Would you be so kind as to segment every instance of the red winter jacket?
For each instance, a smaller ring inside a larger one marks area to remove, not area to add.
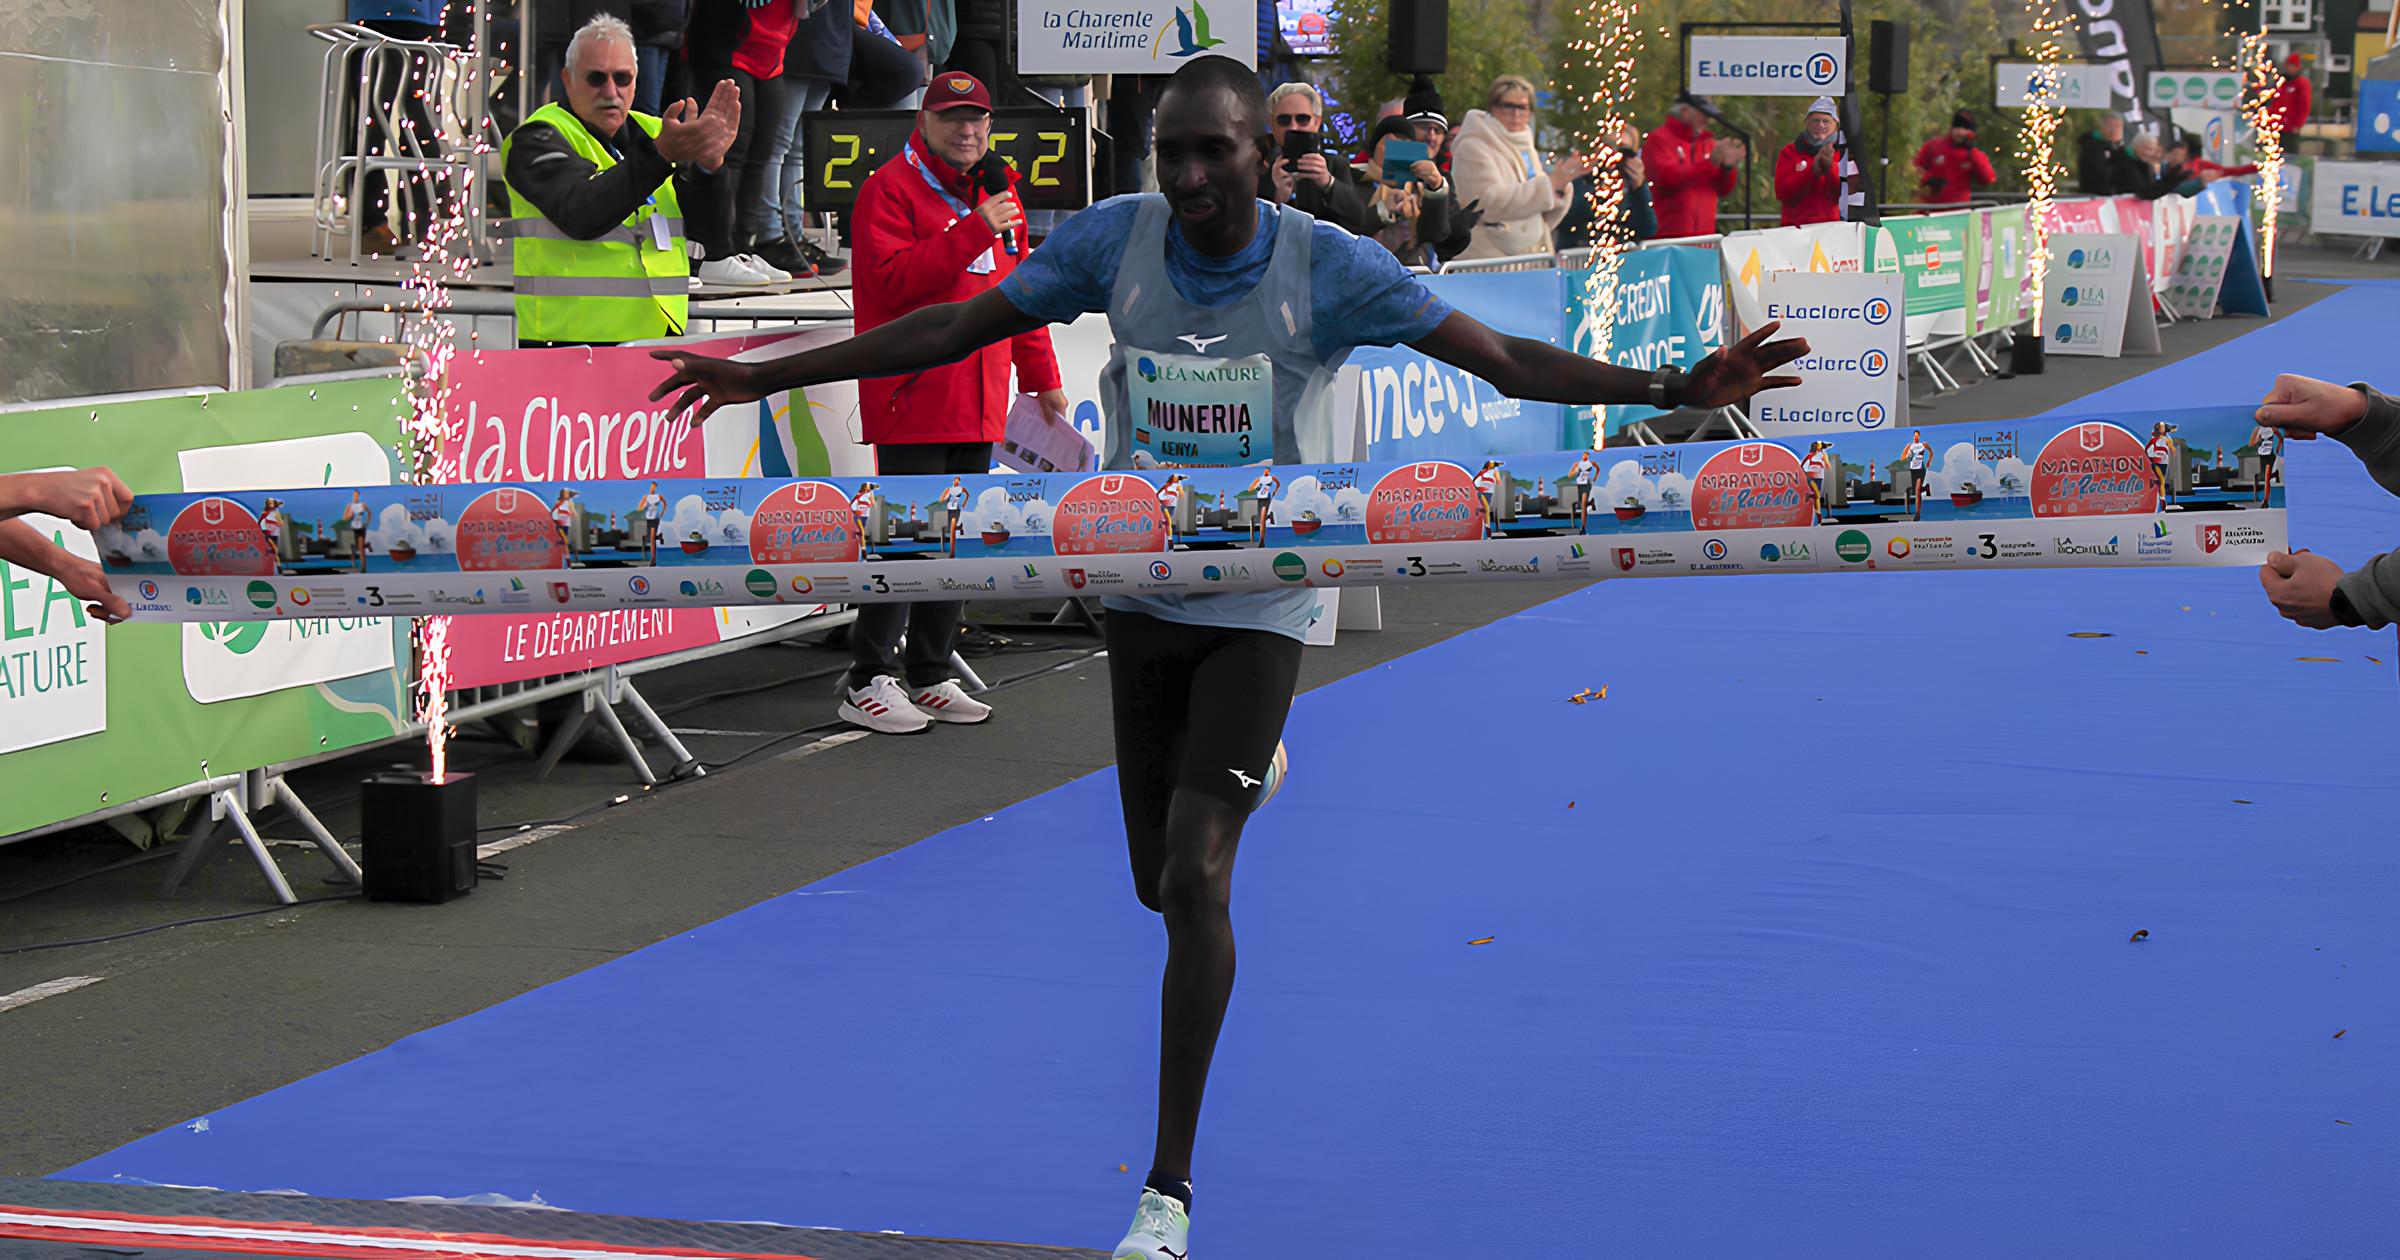
[[[1956,145],[1945,132],[1928,140],[1915,155],[1914,164],[1922,176],[1922,202],[1932,204],[1963,204],[1969,201],[1973,186],[1996,183],[1996,171],[1988,154],[1981,147]]]
[[[1688,129],[1681,121],[1672,118],[1646,137],[1641,154],[1650,181],[1653,207],[1659,221],[1659,238],[1715,234],[1718,198],[1734,189],[1740,173],[1736,167],[1720,167],[1712,161],[1716,138],[1709,131]]]
[[[1785,147],[1777,157],[1774,169],[1774,190],[1782,209],[1780,224],[1789,226],[1841,221],[1842,168],[1843,157],[1839,150],[1831,150],[1831,160],[1820,169],[1815,154],[1805,152],[1796,142]]]
[[[2301,128],[2308,120],[2313,105],[2313,82],[2303,74],[2286,78],[2275,94],[2272,105],[2278,128],[2287,137]]]
[[[969,299],[999,285],[1029,246],[1023,225],[1013,230],[1020,254],[1012,258],[980,215],[957,216],[903,154],[875,171],[862,186],[853,213],[853,294],[856,329],[861,333],[928,306]],[[962,361],[899,377],[870,378],[859,381],[863,441],[872,444],[936,444],[999,441],[1013,394],[1009,376],[1013,361],[1019,391],[1038,392],[1060,388],[1061,378],[1047,329],[1040,329],[985,347]],[[925,149],[921,136],[913,133],[907,145],[963,204],[974,206],[982,199],[961,174]],[[988,248],[995,264],[987,274],[967,270]],[[1010,170],[1011,196],[1018,179]]]

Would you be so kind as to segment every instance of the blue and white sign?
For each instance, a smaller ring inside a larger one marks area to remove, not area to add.
[[[1795,437],[1833,432],[1881,430],[1908,422],[1905,371],[1904,277],[1897,273],[1831,274],[1791,272],[1765,276],[1760,296],[1766,319],[1782,321],[1781,336],[1806,338],[1811,352],[1784,370],[1801,378],[1800,386],[1760,393],[1750,401],[1751,420],[1764,437]]]
[[[2357,118],[2354,147],[2359,153],[2380,152],[2385,153],[2400,152],[2400,79],[2362,80],[2357,85]]]
[[[1647,372],[1666,367],[1689,368],[1721,345],[1725,323],[1723,286],[1715,250],[1682,245],[1627,252],[1619,266],[1616,314],[1608,359],[1617,365]],[[1573,323],[1569,347],[1584,357],[1595,357],[1599,305],[1592,299],[1589,270],[1566,274],[1566,308]],[[1620,434],[1629,423],[1662,414],[1649,406],[1618,405],[1602,408],[1610,437]],[[1588,432],[1595,408],[1568,408],[1569,444]]]
[[[2315,186],[2310,215],[2311,228],[2318,234],[2359,237],[2400,237],[2400,165],[2328,160],[2315,163]]]
[[[1359,397],[1365,440],[1362,458],[1478,460],[1501,453],[1560,447],[1566,409],[1559,404],[1505,398],[1495,387],[1463,371],[1404,347],[1361,347],[1345,363],[1359,370]],[[1562,338],[1562,273],[1553,271],[1427,277],[1425,286],[1472,317],[1502,332],[1560,345]]]
[[[2107,67],[2082,63],[2063,63],[2055,67],[2058,75],[2056,92],[2057,104],[2069,108],[2108,108],[2114,97],[2113,79]],[[2000,108],[2028,108],[2034,104],[2041,87],[2041,67],[2035,62],[2002,62],[1995,65],[1996,106]]]
[[[1762,36],[1694,36],[1689,40],[1688,90],[1704,95],[1815,97],[1821,95],[1843,96],[1848,83],[1845,40],[1837,37]]]
[[[2161,352],[2152,295],[2140,237],[2130,234],[2095,234],[2075,233],[2051,238],[2052,263],[2046,273],[2041,314],[2050,354],[2115,357],[2127,351],[2154,354]]]

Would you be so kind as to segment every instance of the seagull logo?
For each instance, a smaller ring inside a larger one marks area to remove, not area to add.
[[[1176,338],[1191,345],[1196,353],[1207,353],[1210,347],[1228,338],[1229,334],[1207,337],[1191,334],[1181,334]]]
[[[1200,0],[1192,0],[1188,9],[1178,6],[1175,17],[1175,35],[1179,46],[1165,50],[1170,57],[1187,58],[1221,45],[1227,41],[1212,37],[1208,15]],[[1166,33],[1162,27],[1159,44],[1154,44],[1153,59],[1157,59],[1162,48]]]
[[[1229,772],[1235,777],[1242,788],[1247,789],[1255,788],[1263,784],[1263,780],[1248,775],[1238,768],[1229,768]]]

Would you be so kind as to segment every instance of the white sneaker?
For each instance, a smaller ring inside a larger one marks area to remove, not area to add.
[[[739,256],[705,260],[698,265],[693,274],[694,282],[704,285],[735,287],[757,287],[772,283],[769,277],[751,267]]]
[[[1187,1260],[1189,1216],[1175,1199],[1145,1187],[1138,1205],[1136,1217],[1126,1236],[1112,1253],[1112,1260]]]
[[[792,273],[775,266],[756,254],[744,253],[735,256],[737,261],[744,263],[774,283],[784,283],[792,281],[795,277]]]
[[[1252,809],[1262,809],[1277,793],[1288,772],[1288,755],[1285,746],[1280,740],[1264,776],[1265,781],[1258,802]]]
[[[935,721],[963,724],[981,723],[992,714],[992,707],[971,697],[955,680],[919,690],[912,698],[913,706]]]
[[[913,734],[926,730],[934,720],[913,705],[898,681],[889,675],[876,675],[865,688],[849,690],[837,713],[844,720],[877,733],[896,734]]]

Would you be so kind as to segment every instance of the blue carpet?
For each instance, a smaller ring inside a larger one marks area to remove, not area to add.
[[[1202,1132],[1196,1241],[1204,1257],[2079,1255],[2214,1257],[2389,1254],[2400,1233],[2400,1023],[2394,1020],[2398,791],[2385,761],[2395,664],[2390,635],[2305,633],[2275,620],[2248,571],[1838,575],[1605,583],[1306,696],[1292,719],[1293,778],[1246,843],[1236,901],[1244,965]],[[369,1197],[497,1192],[588,1210],[1108,1245],[1124,1222],[1149,1153],[1159,932],[1129,896],[1110,774],[1101,774],[638,953],[68,1170],[67,1174]],[[2362,287],[2090,401],[2156,407],[2257,397],[2278,369],[2346,379],[2380,360],[2400,294]],[[2295,538],[2351,562],[2393,543],[2393,508],[2339,447],[2294,446]],[[1575,707],[1565,696],[1606,683],[1607,700]]]

